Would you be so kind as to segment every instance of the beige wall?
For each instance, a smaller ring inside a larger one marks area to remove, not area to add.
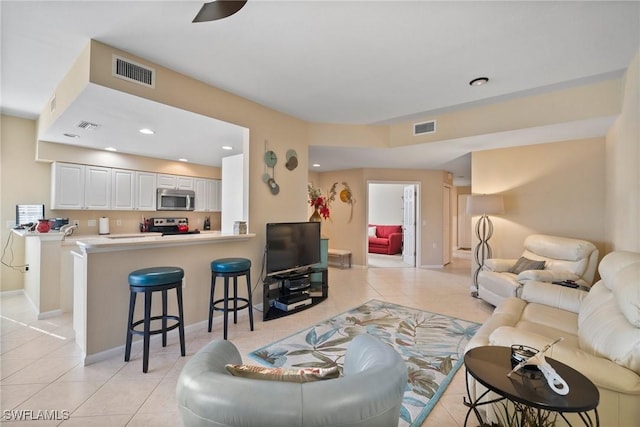
[[[607,136],[606,143],[606,232],[609,250],[623,250],[640,251],[640,94],[640,52],[638,52],[628,69],[626,73],[623,85],[624,96],[622,106],[622,112]]]
[[[424,120],[416,120],[400,123],[390,126],[390,145],[397,146],[426,143],[514,130],[582,120],[592,118],[616,116],[620,111],[621,90],[618,78],[606,81],[570,88],[547,93],[497,102],[487,105],[468,108],[463,110],[434,115],[425,119],[437,121],[437,133],[413,136],[413,124]]]
[[[329,238],[329,248],[347,249],[352,251],[353,263],[357,265],[366,265],[367,244],[367,183],[375,182],[417,183],[420,188],[419,196],[421,209],[419,213],[420,221],[418,225],[419,240],[417,244],[420,256],[417,260],[417,266],[428,267],[443,266],[442,250],[443,240],[442,224],[443,220],[442,189],[448,178],[444,171],[400,169],[355,169],[321,173],[312,175],[314,184],[320,186],[326,194],[334,182],[338,182],[338,192],[344,188],[341,182],[348,182],[356,202],[353,207],[353,216],[350,223],[349,220],[351,206],[337,199],[332,205],[330,221],[322,221],[322,233]]]
[[[1,206],[0,235],[3,248],[10,237],[12,243],[8,248],[4,260],[7,264],[13,253],[13,260],[12,265],[24,265],[24,242],[21,238],[10,236],[10,231],[7,227],[7,221],[15,220],[15,204],[32,204],[45,203],[46,215],[51,215],[49,208],[50,178],[50,171],[49,164],[36,162],[36,121],[6,116],[1,116],[0,121],[1,132],[0,140],[1,192],[0,196]],[[0,290],[5,291],[22,289],[24,276],[26,274],[2,265],[0,278],[1,284]]]
[[[517,258],[522,252],[523,240],[530,234],[539,233],[586,239],[594,243],[602,254],[605,247],[604,203],[605,199],[604,170],[605,142],[603,138],[589,139],[476,152],[472,153],[472,189],[474,194],[503,194],[505,204],[505,214],[491,216],[494,226],[494,234],[490,241],[494,257]],[[477,238],[473,236],[472,246],[477,245]],[[474,217],[471,224],[475,224],[478,217]]]

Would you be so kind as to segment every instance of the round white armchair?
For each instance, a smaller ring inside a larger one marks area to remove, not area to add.
[[[177,384],[177,401],[185,426],[258,426],[262,427],[291,426],[355,426],[386,427],[397,424],[407,380],[407,369],[404,361],[394,349],[372,336],[364,334],[354,338],[348,346],[342,376],[338,378],[312,382],[298,383],[246,378],[233,376],[226,371],[225,364],[241,364],[241,357],[235,346],[228,341],[220,340],[213,341],[195,354],[187,363],[181,372]]]

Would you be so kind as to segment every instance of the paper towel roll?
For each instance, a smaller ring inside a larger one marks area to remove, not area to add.
[[[101,235],[105,235],[110,234],[109,229],[109,218],[103,217],[99,219],[99,234]]]

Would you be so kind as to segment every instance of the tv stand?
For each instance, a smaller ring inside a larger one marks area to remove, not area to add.
[[[321,263],[316,267],[301,271],[266,277],[263,281],[263,321],[271,320],[299,312],[320,303],[328,297],[328,266],[327,262],[328,248],[328,239],[321,238]]]

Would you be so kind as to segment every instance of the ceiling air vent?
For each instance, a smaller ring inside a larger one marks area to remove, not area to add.
[[[113,54],[112,71],[113,76],[119,78],[146,86],[151,88],[155,88],[155,70],[150,67],[142,65]]]
[[[436,133],[436,122],[437,121],[433,120],[431,121],[419,123],[414,124],[414,136],[432,133]]]
[[[94,130],[100,127],[100,125],[86,121],[82,121],[76,126],[79,128],[85,129],[88,130]]]

